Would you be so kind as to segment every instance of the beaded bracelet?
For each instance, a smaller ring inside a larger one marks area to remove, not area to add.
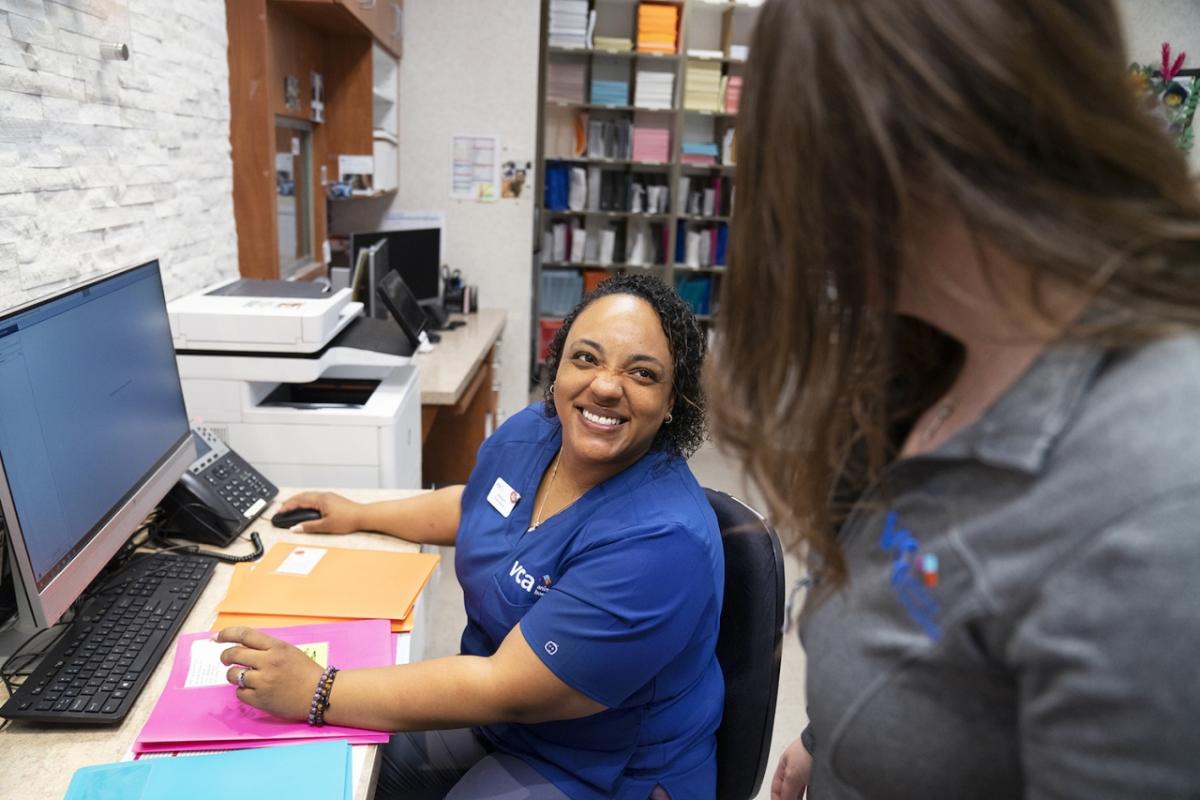
[[[327,666],[323,672],[318,682],[312,701],[307,721],[310,726],[321,726],[325,725],[324,714],[330,706],[329,699],[334,679],[338,671],[334,666]]]

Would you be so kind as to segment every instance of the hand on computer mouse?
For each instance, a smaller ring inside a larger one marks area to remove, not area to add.
[[[272,517],[271,522],[275,527],[289,529],[299,524],[314,520],[320,519],[323,515],[319,510],[299,507],[277,513]]]
[[[361,530],[359,519],[360,504],[331,492],[303,492],[287,499],[281,504],[278,513],[271,520],[278,527],[292,528],[300,532],[342,534]],[[294,518],[288,518],[292,512],[308,512]]]

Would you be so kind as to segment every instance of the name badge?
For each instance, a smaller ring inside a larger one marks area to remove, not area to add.
[[[493,507],[506,519],[510,516],[521,495],[513,489],[503,478],[497,478],[487,497],[489,504]]]

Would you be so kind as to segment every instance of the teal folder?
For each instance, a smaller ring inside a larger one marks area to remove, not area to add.
[[[180,800],[247,797],[286,797],[290,800],[348,800],[352,797],[350,744],[343,740],[332,740],[310,744],[274,746],[225,752],[211,755],[166,757],[84,767],[76,771],[68,788],[65,800]]]

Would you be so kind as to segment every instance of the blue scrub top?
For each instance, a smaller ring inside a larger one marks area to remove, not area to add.
[[[561,681],[609,708],[583,719],[533,724],[499,724],[477,729],[499,750],[524,759],[571,798],[646,798],[660,782],[675,799],[701,800],[715,797],[715,734],[722,712],[725,685],[715,653],[724,582],[723,551],[716,517],[684,460],[655,450],[529,532],[534,498],[541,478],[561,444],[561,424],[536,404],[511,417],[484,443],[463,496],[455,566],[464,593],[468,623],[462,638],[462,653],[489,657],[518,622],[529,646]],[[507,519],[487,499],[499,477],[521,496]]]

